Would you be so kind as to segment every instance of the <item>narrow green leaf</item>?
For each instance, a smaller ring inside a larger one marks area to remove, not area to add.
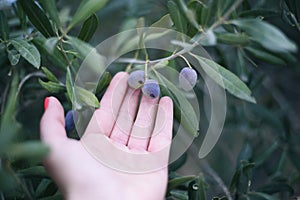
[[[97,98],[94,93],[91,92],[83,88],[76,86],[75,85],[74,94],[75,95],[77,100],[79,100],[89,106],[91,106],[97,108],[100,106],[99,102]]]
[[[21,55],[14,49],[13,49],[9,51],[8,52],[8,58],[12,66],[14,66],[18,64],[19,60]]]
[[[170,193],[172,196],[179,200],[189,200],[189,199],[188,195],[186,191],[178,190],[172,190]]]
[[[24,40],[18,39],[11,39],[10,42],[14,47],[21,55],[24,59],[25,59],[31,64],[38,69],[40,67],[41,59],[40,54],[37,48],[33,45]]]
[[[270,147],[263,151],[264,152],[259,155],[254,158],[255,167],[258,167],[266,161],[275,151],[275,149],[276,151],[278,147],[278,143],[276,142],[274,143],[270,146]]]
[[[8,154],[9,157],[12,157],[16,159],[22,159],[41,158],[48,154],[49,150],[49,148],[44,144],[43,144],[39,141],[28,141],[21,143],[12,145],[9,149]]]
[[[78,35],[78,38],[82,40],[87,42],[92,38],[94,34],[97,29],[98,25],[98,17],[94,14],[92,14],[84,23]]]
[[[261,187],[256,189],[256,191],[264,193],[271,194],[282,192],[290,192],[288,193],[292,194],[294,193],[294,189],[288,184],[283,182],[273,182],[271,183],[270,183]]]
[[[269,194],[258,192],[249,192],[248,195],[251,196],[255,196],[260,197],[266,200],[279,200],[277,197],[269,195]]]
[[[96,75],[102,75],[103,72],[104,74],[107,59],[105,57],[98,53],[97,49],[91,46],[87,43],[77,38],[73,37],[68,37],[70,45],[78,52],[77,57],[83,60],[84,60],[84,64],[86,68],[87,69],[92,71],[90,72]]]
[[[269,50],[276,52],[284,52],[289,51],[293,52],[297,51],[297,47],[295,43],[285,36],[283,32],[276,27],[270,24],[259,19],[237,19],[239,20],[235,20],[231,21],[231,23],[239,27],[243,30],[250,36],[251,36],[251,39],[259,43],[264,47]]]
[[[171,28],[173,26],[173,22],[171,18],[170,14],[166,14],[157,21],[150,26],[150,27],[163,28]]]
[[[75,105],[74,102],[74,82],[70,68],[70,67],[67,68],[66,79],[66,88],[68,96],[71,101],[73,105]]]
[[[59,82],[55,75],[45,67],[41,67],[42,70],[50,82],[51,81],[56,83],[60,83]]]
[[[206,25],[208,20],[209,14],[209,9],[207,5],[208,4],[201,4],[200,8],[199,6],[198,9],[198,13],[197,11],[199,22],[200,23],[202,27],[207,27]]]
[[[252,47],[248,46],[250,47],[245,47],[246,50],[251,53],[254,57],[258,59],[266,62],[271,64],[284,65],[287,63],[284,60],[277,56],[272,54],[272,53],[265,51],[262,49],[260,49]]]
[[[109,72],[105,72],[99,82],[96,89],[96,94],[100,93],[105,88],[108,86],[112,78],[111,74]]]
[[[39,78],[39,82],[48,92],[53,93],[57,93],[64,92],[66,90],[65,86],[62,85],[56,82],[52,82],[52,81],[45,82],[40,79]]]
[[[168,185],[168,189],[166,190],[170,191],[175,188],[181,185],[189,182],[195,179],[197,177],[193,176],[182,176],[180,177],[179,177],[169,180]]]
[[[248,43],[249,45],[250,40],[249,36],[248,36],[245,34],[241,34],[225,33],[220,33],[222,34],[217,34],[217,42],[220,43],[231,45],[235,45],[246,46]]]
[[[38,200],[60,200],[64,199],[63,195],[61,194],[55,194],[55,195],[47,197],[41,198]]]
[[[16,4],[12,4],[14,5],[12,6],[16,5],[15,6],[15,11],[18,16],[20,20],[21,28],[24,32],[25,31],[27,26],[27,21],[25,13],[19,1],[17,1]]]
[[[44,44],[45,48],[46,50],[47,48],[47,51],[51,54],[53,53],[59,40],[57,37],[52,37],[47,39],[46,39]]]
[[[239,98],[250,102],[255,103],[255,99],[251,96],[251,92],[250,90],[245,83],[244,83],[234,74],[220,65],[211,60],[205,58],[197,55],[191,54],[194,57],[198,60],[201,66],[207,75],[222,87],[235,96]]]
[[[186,20],[181,14],[177,5],[173,1],[169,1],[168,3],[168,7],[170,15],[173,21],[178,32],[185,33],[187,32],[187,24]]]
[[[240,183],[241,172],[240,170],[236,170],[236,172],[235,172],[231,181],[229,189],[231,193],[234,193],[237,189]]]
[[[80,59],[85,59],[88,54],[96,48],[93,48],[92,46],[85,42],[77,38],[73,37],[71,37],[69,36],[68,38],[71,45],[75,50],[79,53],[78,56]]]
[[[53,21],[54,21],[57,26],[58,27],[60,28],[61,27],[61,23],[58,12],[56,5],[56,0],[39,0],[39,2],[42,6],[44,9],[49,15],[52,20]]]
[[[187,99],[184,95],[182,91],[175,85],[171,82],[159,72],[159,70],[163,70],[166,68],[160,68],[162,69],[158,69],[154,76],[158,81],[160,83],[162,94],[173,97],[174,104],[175,110],[175,116],[180,122],[183,127],[190,135],[194,137],[198,136],[198,125],[199,121],[196,112],[195,114],[195,109]]]
[[[245,10],[239,13],[239,16],[242,17],[254,17],[261,16],[265,18],[266,17],[275,17],[280,15],[280,13],[279,12],[275,10],[260,9],[256,9],[252,10],[252,9],[250,10]]]
[[[219,19],[222,15],[221,13],[217,13],[215,12],[219,10],[218,6],[219,2],[220,1],[209,1],[207,7],[208,7],[208,11],[206,13],[206,17],[204,23],[205,24],[200,24],[205,27],[205,26],[207,27],[214,21]],[[223,5],[224,7],[224,4]]]
[[[39,51],[49,59],[51,63],[65,71],[68,65],[68,63],[64,56],[60,50],[56,48],[53,49],[55,50],[51,53],[49,53],[49,52],[45,45],[46,39],[43,37],[37,37],[32,40],[33,44],[37,47]]]
[[[46,171],[44,167],[42,166],[35,166],[31,167],[23,169],[17,171],[17,175],[18,174],[24,177],[38,177],[45,178],[49,177],[49,176]]]
[[[47,190],[53,183],[53,181],[49,179],[42,179],[36,189],[35,194],[36,197],[42,197],[45,193],[49,192]]]
[[[0,135],[0,155],[7,150],[6,148],[10,145],[13,139],[19,131],[21,127],[21,125],[16,121],[15,116],[17,101],[17,95],[18,82],[19,82],[18,78],[18,74],[14,74],[11,84],[8,97],[4,108],[4,112],[1,114]]]
[[[196,19],[195,12],[194,14],[193,10],[189,9],[186,4],[184,0],[177,0],[178,4],[177,4],[179,8],[183,14],[187,19],[194,27],[195,28],[198,30],[199,29],[199,25]]]
[[[184,154],[177,159],[177,160],[170,164],[168,168],[169,168],[169,171],[175,171],[185,164],[187,160],[187,153],[184,153]]]
[[[94,13],[95,13],[103,7],[108,1],[109,0],[86,0],[82,2],[75,13],[71,22],[68,28],[68,30],[70,29],[77,24],[81,22],[86,20],[88,18]]]
[[[30,21],[35,27],[38,30],[46,37],[56,36],[55,35],[55,34],[50,23],[48,18],[45,14],[41,9],[33,0],[19,0],[20,3],[24,11],[28,17]]]
[[[3,10],[0,10],[0,39],[1,37],[4,41],[9,39],[9,34],[8,21],[5,14]]]
[[[207,186],[204,180],[204,178],[202,174],[200,174],[198,178],[198,199],[196,200],[205,200],[206,198],[206,194],[205,189],[206,191]]]

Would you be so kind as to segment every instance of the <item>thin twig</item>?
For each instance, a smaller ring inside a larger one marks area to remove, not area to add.
[[[227,187],[224,183],[222,179],[220,177],[210,166],[207,162],[208,161],[202,160],[204,159],[200,160],[199,159],[197,156],[198,155],[197,150],[195,145],[191,145],[189,152],[190,151],[192,156],[196,157],[195,161],[196,160],[200,164],[202,169],[214,179],[218,184],[225,194],[228,200],[233,200],[233,198],[232,198],[228,188]]]
[[[191,70],[192,68],[190,64],[186,58],[184,56],[180,55],[178,56],[181,57],[186,63]]]
[[[17,176],[15,172],[11,167],[10,163],[6,162],[5,161],[6,167],[9,171],[10,171],[14,178],[23,190],[27,196],[29,198],[27,199],[33,200],[34,200],[34,199],[24,184],[21,179]]]
[[[28,80],[33,77],[40,77],[44,78],[45,76],[42,72],[38,71],[36,72],[34,72],[29,74],[23,78],[19,84],[17,92],[17,96],[19,94],[21,89],[27,80]]]
[[[210,166],[206,161],[203,161],[202,164],[203,169],[204,167],[204,171],[205,171],[216,181],[223,191],[228,199],[229,200],[233,200],[228,189],[221,178],[220,177]]]
[[[184,54],[190,51],[200,44],[200,42],[204,37],[205,34],[202,34],[196,41],[189,46],[189,48],[184,48],[176,53],[164,58],[153,60],[149,60],[148,64],[153,65],[160,62],[172,60],[178,57],[179,56]],[[237,0],[228,10],[222,17],[211,26],[208,30],[212,30],[216,28],[220,25],[224,23],[232,12],[245,0]],[[134,62],[134,63],[139,64],[145,64],[146,61],[142,61],[144,62],[137,62],[139,63]],[[127,59],[119,59],[118,62],[123,61],[123,62]],[[133,61],[132,58],[131,61]]]
[[[4,195],[2,191],[0,191],[0,194],[1,200],[5,200]],[[0,157],[0,174],[2,170],[2,160]]]

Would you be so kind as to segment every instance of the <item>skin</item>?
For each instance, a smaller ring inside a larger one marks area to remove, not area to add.
[[[65,129],[64,112],[63,108],[58,100],[54,97],[49,97],[49,101],[48,106],[41,120],[40,125],[41,140],[50,147],[50,152],[44,161],[46,169],[50,175],[55,181],[64,195],[66,199],[74,200],[81,199],[97,200],[101,199],[112,200],[116,199],[133,200],[156,200],[163,199],[165,194],[167,183],[167,159],[160,160],[162,168],[152,172],[136,174],[119,171],[103,164],[95,159],[85,148],[82,141],[74,140],[67,137]],[[123,71],[115,75],[100,103],[100,108],[95,111],[84,134],[99,134],[99,139],[107,141],[118,148],[125,149],[129,153],[146,153],[153,154],[163,149],[167,149],[168,155],[172,136],[173,114],[173,107],[172,100],[168,97],[164,97],[159,100],[142,97],[139,107],[139,100],[140,90],[133,90],[127,85],[128,74]],[[117,164],[121,167],[130,161],[123,159]],[[134,157],[130,162],[139,162],[138,157]],[[146,124],[148,125],[141,131],[138,127]],[[158,128],[160,122],[164,121],[164,126]],[[134,136],[143,136],[145,139],[140,139]]]

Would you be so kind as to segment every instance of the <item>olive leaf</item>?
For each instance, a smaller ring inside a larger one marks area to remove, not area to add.
[[[259,192],[249,192],[248,194],[251,198],[251,196],[254,197],[259,197],[266,200],[279,200],[277,197],[273,196],[270,195],[265,193]]]
[[[17,73],[13,76],[12,80],[9,93],[8,98],[5,105],[3,113],[1,114],[0,129],[0,155],[1,155],[7,151],[7,147],[8,147],[12,144],[13,139],[21,129],[21,124],[20,124],[16,121],[15,116],[17,104],[17,90],[19,81],[18,79],[18,75]]]
[[[48,58],[50,62],[64,71],[65,71],[68,65],[68,62],[62,53],[58,48],[54,48],[52,53],[49,52],[45,43],[46,42],[46,38],[42,37],[37,37],[33,39],[32,42],[37,48],[40,52],[40,53],[44,55]]]
[[[56,83],[60,83],[59,82],[55,75],[49,70],[45,67],[41,67],[42,70],[48,79],[49,80]]]
[[[97,108],[100,106],[99,102],[97,98],[94,93],[83,88],[78,86],[75,86],[74,90],[74,94],[76,98],[76,99],[79,103],[80,104],[84,103],[85,104],[89,106],[91,106]]]
[[[206,74],[218,84],[232,94],[237,97],[244,100],[254,103],[256,102],[254,98],[254,97],[251,96],[251,92],[250,90],[245,83],[244,83],[234,74],[220,65],[213,61],[209,59],[190,53],[193,57],[197,59]]]
[[[47,146],[39,141],[28,141],[17,144],[11,145],[8,152],[8,156],[17,159],[22,159],[35,158],[39,159],[43,157],[48,154],[49,150],[48,146]]]
[[[277,56],[271,53],[258,48],[253,48],[255,47],[247,46],[249,47],[245,47],[246,51],[250,52],[254,57],[263,61],[273,64],[285,65],[287,63],[284,60]]]
[[[182,33],[186,33],[187,31],[187,25],[186,20],[181,14],[179,11],[179,9],[175,2],[171,1],[168,2],[168,7],[170,15],[178,31]]]
[[[175,116],[180,122],[183,127],[191,136],[196,137],[198,136],[198,126],[199,120],[197,115],[195,111],[195,109],[187,99],[184,94],[182,90],[181,90],[169,80],[164,75],[160,73],[160,70],[165,70],[167,67],[159,69],[158,69],[154,71],[156,73],[149,73],[149,75],[155,77],[158,81],[160,83],[160,87],[162,92],[162,94],[172,97],[174,103],[175,111]]]
[[[3,10],[0,10],[0,39],[1,37],[4,41],[5,40],[9,39],[9,31],[7,18]]]
[[[245,34],[241,34],[225,33],[219,33],[221,34],[217,34],[217,42],[220,43],[225,44],[232,45],[247,46],[245,45],[249,44],[250,40],[249,36]]]
[[[229,23],[236,25],[243,30],[250,36],[251,36],[251,39],[259,43],[264,47],[269,50],[276,52],[284,52],[289,51],[293,52],[297,51],[297,48],[296,44],[286,37],[283,32],[282,32],[276,27],[270,24],[259,19],[235,19],[237,20],[233,20]]]
[[[189,182],[195,179],[197,177],[195,176],[183,176],[175,178],[174,178],[170,180],[169,180],[167,188],[168,192],[169,191],[181,185]]]
[[[84,23],[78,35],[78,38],[82,40],[87,42],[92,38],[94,34],[97,29],[98,25],[98,17],[94,14],[92,14]]]
[[[45,82],[40,79],[39,78],[39,82],[48,92],[53,93],[58,93],[62,92],[66,90],[65,86],[59,83],[51,81]]]
[[[14,47],[20,54],[24,59],[25,59],[31,64],[35,67],[38,68],[40,67],[41,59],[41,57],[39,52],[37,48],[33,45],[24,40],[18,39],[11,39],[10,42]]]
[[[46,50],[47,48],[47,51],[51,54],[53,53],[59,40],[59,38],[55,37],[51,37],[47,39],[46,39],[44,44],[45,48]]]
[[[18,64],[19,60],[21,55],[14,49],[13,49],[9,51],[8,52],[8,58],[12,66],[14,66]]]
[[[25,177],[29,176],[42,177],[49,177],[49,176],[46,171],[44,167],[42,166],[35,166],[31,167],[23,169],[18,170],[17,173],[21,176]]]
[[[175,198],[179,200],[189,200],[188,194],[187,191],[181,190],[173,190],[169,192],[171,193],[170,194]]]
[[[39,6],[32,0],[19,0],[20,3],[24,11],[28,17],[30,21],[35,27],[38,30],[46,37],[48,37],[55,36],[55,32],[53,30],[48,18]]]
[[[103,7],[108,1],[109,0],[84,0],[86,1],[82,1],[75,13],[71,22],[68,28],[68,30],[70,29],[77,24],[87,19],[94,13],[95,13]]]
[[[61,27],[61,23],[58,12],[56,5],[56,0],[39,0],[39,2],[47,13],[48,13],[51,19],[55,22],[58,27]]]

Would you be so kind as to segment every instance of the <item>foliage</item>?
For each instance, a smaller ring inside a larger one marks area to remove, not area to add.
[[[48,147],[38,141],[38,123],[43,111],[42,104],[43,97],[55,94],[62,102],[67,111],[72,105],[79,109],[90,107],[99,107],[99,102],[113,75],[120,70],[130,71],[141,66],[133,62],[121,67],[109,69],[101,78],[95,91],[90,91],[74,84],[75,75],[82,61],[93,49],[93,44],[105,39],[101,34],[105,35],[113,34],[117,27],[123,27],[118,31],[146,26],[170,28],[191,37],[191,41],[177,41],[180,50],[171,54],[164,53],[163,61],[170,68],[180,71],[179,66],[185,65],[179,57],[184,53],[190,53],[188,59],[195,59],[200,63],[203,71],[209,78],[228,91],[227,118],[221,140],[208,158],[199,160],[195,151],[202,143],[204,135],[199,134],[191,149],[169,166],[169,182],[166,199],[189,199],[193,200],[208,199],[288,199],[299,194],[299,172],[300,168],[298,143],[300,138],[295,133],[299,132],[297,115],[279,86],[271,81],[278,68],[285,66],[284,71],[299,72],[297,55],[300,26],[300,2],[296,0],[256,1],[244,0],[167,0],[163,1],[84,0],[76,7],[72,7],[75,3],[52,0],[19,0],[12,3],[0,2],[0,88],[1,92],[0,155],[0,199],[63,199],[53,181],[49,178],[40,162],[42,157],[48,153]],[[167,79],[158,72],[161,62],[153,66],[153,73],[148,74],[160,81],[162,94],[173,97],[175,108],[175,124],[181,122],[186,131],[194,136],[206,131],[208,124],[208,118],[200,121],[200,128],[198,132],[198,119],[185,94]],[[210,53],[213,61],[185,50],[200,44]],[[206,90],[203,80],[198,80],[195,90],[199,101],[203,101],[203,97]],[[133,54],[135,60],[148,60],[150,52],[144,49]],[[196,174],[183,177],[187,165],[195,168]],[[139,44],[143,47],[146,33],[139,32]],[[108,17],[117,12],[115,20]],[[79,99],[74,98],[75,88]],[[70,14],[67,10],[75,10],[74,14]],[[154,53],[156,59],[162,57]],[[95,53],[96,58],[102,55]]]

